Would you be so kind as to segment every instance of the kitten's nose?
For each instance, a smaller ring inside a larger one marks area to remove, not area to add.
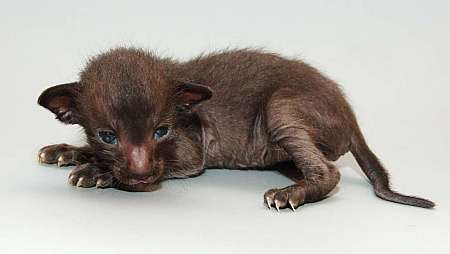
[[[129,150],[128,157],[128,169],[133,173],[139,175],[144,175],[150,173],[151,170],[150,165],[149,154],[149,150],[150,149],[145,146],[136,146],[138,147],[133,147]]]

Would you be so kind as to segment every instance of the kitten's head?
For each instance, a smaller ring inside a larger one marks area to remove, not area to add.
[[[144,187],[157,184],[161,179],[169,177],[179,177],[199,173],[193,171],[200,170],[202,160],[198,119],[191,113],[194,106],[211,97],[210,89],[201,85],[172,80],[169,74],[171,63],[140,50],[122,48],[109,51],[92,59],[81,74],[79,82],[58,85],[45,90],[39,98],[38,103],[53,112],[58,120],[67,124],[79,124],[84,128],[89,144],[94,150],[99,165],[112,168],[115,176],[123,185]],[[186,165],[193,165],[191,169],[186,169]]]

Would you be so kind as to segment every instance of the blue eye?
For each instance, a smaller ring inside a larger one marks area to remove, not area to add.
[[[106,143],[107,144],[116,145],[118,140],[117,139],[116,135],[113,132],[109,131],[100,131],[99,130],[98,135],[102,142]]]
[[[161,127],[157,129],[156,130],[154,134],[154,139],[158,140],[162,138],[168,134],[169,130],[169,128],[167,127]]]

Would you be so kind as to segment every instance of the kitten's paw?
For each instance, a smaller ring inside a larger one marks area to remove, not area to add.
[[[105,188],[112,187],[113,183],[113,178],[112,171],[103,170],[91,164],[87,163],[78,166],[69,174],[68,183],[74,186],[88,188],[92,187]]]
[[[38,155],[38,159],[39,163],[46,164],[56,164],[60,167],[67,166],[76,165],[80,164],[83,160],[84,156],[77,147],[65,144],[58,144],[54,145],[46,146],[39,150]]]
[[[290,207],[293,211],[297,208],[304,203],[305,197],[305,192],[304,188],[298,185],[293,185],[280,189],[271,189],[267,191],[264,195],[264,202],[269,208],[274,207],[279,211],[281,209]]]

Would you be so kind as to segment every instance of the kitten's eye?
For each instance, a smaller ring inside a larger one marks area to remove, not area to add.
[[[116,145],[117,143],[117,138],[115,134],[113,132],[109,131],[100,131],[99,130],[98,135],[102,142],[106,143],[107,144]]]
[[[157,129],[156,130],[154,134],[154,139],[158,140],[162,138],[168,134],[169,130],[169,128],[167,127],[161,127]]]

